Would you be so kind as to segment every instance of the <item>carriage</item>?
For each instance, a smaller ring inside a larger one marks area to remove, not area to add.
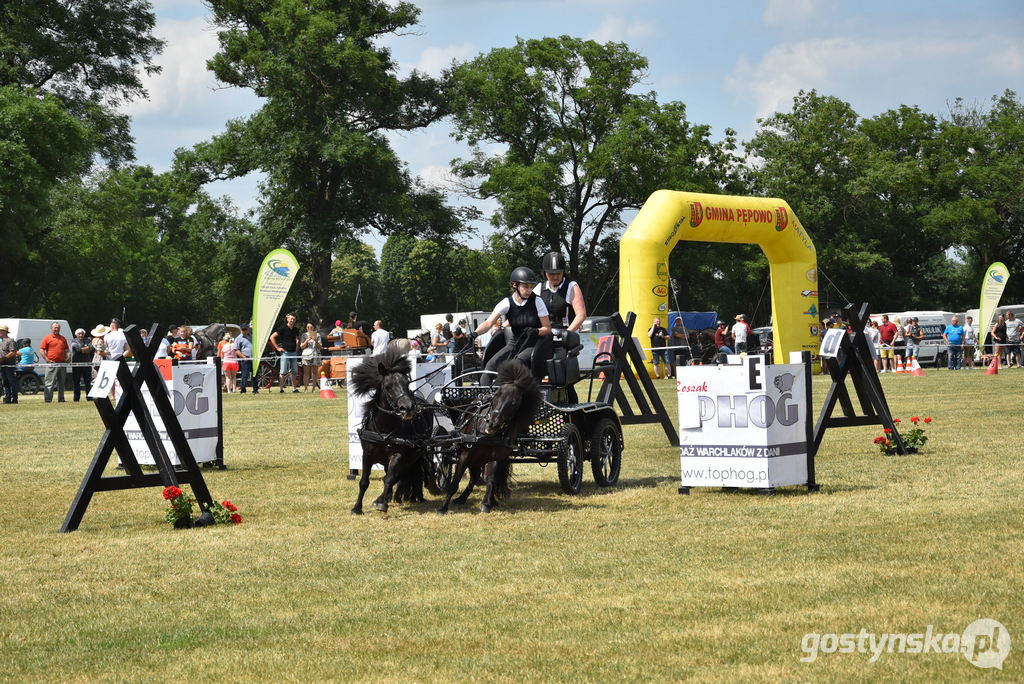
[[[496,495],[507,495],[509,466],[516,463],[554,464],[562,491],[571,495],[580,493],[587,463],[599,487],[618,483],[623,447],[622,424],[661,423],[671,444],[677,438],[665,408],[647,374],[635,375],[631,369],[642,367],[643,359],[636,345],[623,342],[631,340],[635,314],[629,313],[625,323],[616,315],[612,317],[616,328],[593,362],[586,402],[576,399],[575,386],[581,377],[577,355],[582,347],[571,334],[555,347],[552,357],[542,356],[546,379],[538,385],[536,370],[514,361],[498,365],[496,383],[476,382],[472,376],[490,372],[474,370],[440,387],[433,387],[429,377],[409,382],[410,361],[396,349],[358,365],[349,375],[349,383],[357,395],[371,396],[362,426],[356,430],[364,450],[358,497],[352,514],[360,514],[372,464],[385,466],[384,491],[373,504],[375,509],[387,512],[389,501],[423,501],[423,489],[447,497],[438,512],[445,513],[465,471],[470,473],[469,483],[455,503],[465,503],[477,481],[488,485],[481,510],[490,511]],[[624,380],[635,401],[635,413],[619,380]],[[596,401],[591,401],[598,380]],[[421,385],[414,396],[412,385]]]
[[[586,463],[589,462],[594,481],[600,486],[612,486],[618,481],[624,444],[620,419],[610,404],[594,401],[576,402],[567,390],[581,378],[577,357],[581,347],[576,335],[556,344],[553,356],[547,363],[547,377],[541,388],[543,401],[532,424],[512,442],[511,462],[556,466],[558,480],[563,493],[574,495],[580,493]],[[434,403],[428,405],[432,424],[431,438],[426,441],[426,486],[433,495],[448,491],[461,448],[474,443],[475,436],[460,434],[459,428],[477,407],[489,405],[498,387],[462,384],[443,387],[434,396]],[[461,376],[465,381],[486,371],[472,371]],[[609,359],[597,359],[597,365]]]

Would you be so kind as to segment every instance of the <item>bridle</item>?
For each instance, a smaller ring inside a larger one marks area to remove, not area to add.
[[[402,388],[394,392],[395,385],[394,381],[389,383],[386,377],[382,382],[381,386],[374,398],[374,404],[377,411],[399,417],[404,421],[411,420],[420,410],[415,398],[407,388],[410,381],[407,375],[403,374],[401,382],[397,387]],[[401,408],[399,404],[402,398],[408,398],[412,408],[408,411]]]

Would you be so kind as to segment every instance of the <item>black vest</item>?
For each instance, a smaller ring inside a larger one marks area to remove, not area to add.
[[[517,305],[514,300],[513,295],[508,295],[509,307],[507,319],[513,333],[517,338],[525,328],[539,328],[541,324],[536,305],[536,295],[531,295],[522,306]]]
[[[546,282],[541,285],[541,297],[547,306],[552,326],[564,328],[568,326],[576,316],[574,310],[567,300],[567,295],[570,283],[570,279],[565,276],[556,291],[549,290]]]

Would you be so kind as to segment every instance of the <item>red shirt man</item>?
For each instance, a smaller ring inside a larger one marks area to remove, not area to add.
[[[892,345],[894,339],[897,333],[897,329],[896,325],[890,322],[888,316],[882,316],[882,323],[879,327],[881,342],[887,345]]]
[[[67,339],[60,334],[60,324],[56,322],[51,325],[51,334],[44,337],[40,345],[40,349],[45,360],[50,363],[64,363],[68,362],[69,346]]]

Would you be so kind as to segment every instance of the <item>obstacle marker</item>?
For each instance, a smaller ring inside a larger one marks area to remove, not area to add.
[[[324,372],[320,372],[320,398],[333,399],[337,398],[335,393],[330,385],[328,380],[326,377]]]
[[[991,363],[986,371],[985,375],[997,375],[999,368],[999,355],[994,355]]]
[[[912,363],[911,374],[914,376],[924,376],[925,374],[918,361],[918,358],[915,356],[911,358]]]

